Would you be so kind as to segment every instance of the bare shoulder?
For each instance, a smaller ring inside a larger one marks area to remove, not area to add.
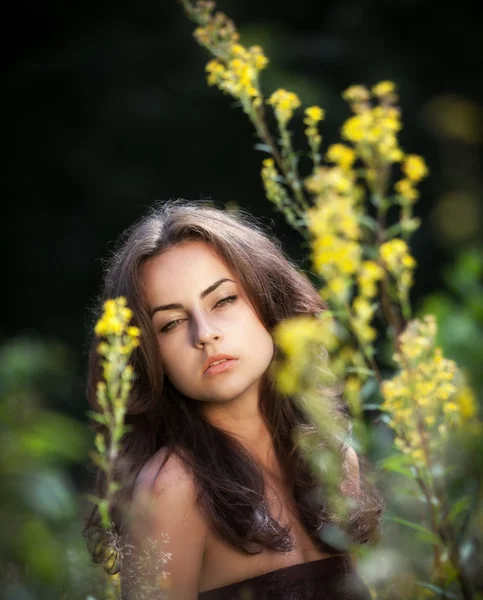
[[[155,544],[159,550],[157,560],[166,562],[166,577],[164,582],[169,600],[181,598],[189,600],[197,598],[203,558],[206,546],[207,528],[206,521],[196,501],[196,488],[192,474],[181,458],[173,453],[167,458],[165,451],[160,451],[147,462],[137,477],[132,499],[133,518],[131,531],[136,544],[142,552],[146,553],[146,542],[151,547]],[[156,572],[160,569],[158,564],[152,569]]]
[[[190,487],[194,492],[194,483],[193,478],[186,465],[178,455],[172,453],[168,456],[167,449],[163,448],[155,453],[145,464],[140,471],[135,482],[133,495],[137,496],[141,493],[149,492],[154,494],[158,494],[168,487],[176,486],[179,492],[188,491]]]

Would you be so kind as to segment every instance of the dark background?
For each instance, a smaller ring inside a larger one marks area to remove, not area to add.
[[[264,197],[259,175],[260,162],[265,156],[252,149],[256,140],[246,116],[233,106],[233,99],[206,85],[203,69],[208,57],[192,38],[193,26],[176,0],[59,3],[52,1],[11,3],[3,12],[2,124],[6,157],[2,219],[2,286],[5,303],[0,333],[4,341],[17,336],[61,341],[68,352],[73,376],[70,389],[51,402],[84,420],[86,408],[83,394],[86,352],[92,318],[90,310],[100,282],[101,260],[109,255],[113,240],[156,200],[210,198],[217,203],[235,202],[263,220],[283,242],[291,257],[303,261],[301,241]],[[483,22],[475,2],[440,3],[409,0],[353,0],[278,2],[271,0],[220,0],[218,7],[236,20],[244,44],[260,43],[272,62],[261,83],[267,96],[279,86],[296,91],[306,106],[316,102],[326,109],[324,144],[335,142],[349,109],[339,95],[352,83],[374,84],[383,79],[395,80],[400,93],[404,127],[400,137],[403,150],[424,155],[431,170],[416,211],[424,223],[411,242],[419,265],[413,299],[416,304],[428,293],[445,287],[440,270],[453,259],[457,251],[481,237],[481,179]],[[293,127],[303,130],[300,110]]]

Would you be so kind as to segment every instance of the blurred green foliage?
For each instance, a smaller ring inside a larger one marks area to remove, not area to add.
[[[0,350],[0,505],[0,579],[1,597],[9,600],[62,598],[65,590],[70,590],[68,597],[73,598],[72,592],[76,589],[80,599],[84,598],[89,589],[94,589],[99,575],[88,564],[87,550],[80,534],[82,528],[81,503],[69,468],[86,460],[91,441],[88,429],[75,419],[48,406],[71,393],[75,376],[70,350],[56,341],[20,338],[9,340]]]

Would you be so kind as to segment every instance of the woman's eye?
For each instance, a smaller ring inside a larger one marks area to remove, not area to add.
[[[166,333],[173,329],[179,322],[183,321],[183,319],[177,319],[179,320],[174,320],[168,323],[160,329],[160,333]],[[224,306],[224,305],[233,303],[234,301],[238,299],[238,295],[234,295],[222,299],[215,304],[215,308],[219,306]]]
[[[222,299],[215,304],[215,307],[217,307],[220,305],[224,305],[224,303],[231,303],[235,301],[235,300],[239,297],[235,295],[227,297],[223,299]],[[232,302],[227,302],[230,301]]]
[[[173,325],[176,324],[182,320],[174,320],[165,325],[160,331],[162,332],[160,333],[165,333],[171,330]]]

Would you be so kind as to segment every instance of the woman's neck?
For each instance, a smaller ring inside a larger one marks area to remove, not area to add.
[[[215,426],[233,437],[244,446],[247,451],[265,468],[269,468],[274,465],[275,453],[273,447],[273,437],[267,425],[260,412],[258,403],[253,403],[251,407],[246,405],[242,407],[238,406],[226,406],[220,405],[207,407],[205,411],[205,415],[210,422]]]

